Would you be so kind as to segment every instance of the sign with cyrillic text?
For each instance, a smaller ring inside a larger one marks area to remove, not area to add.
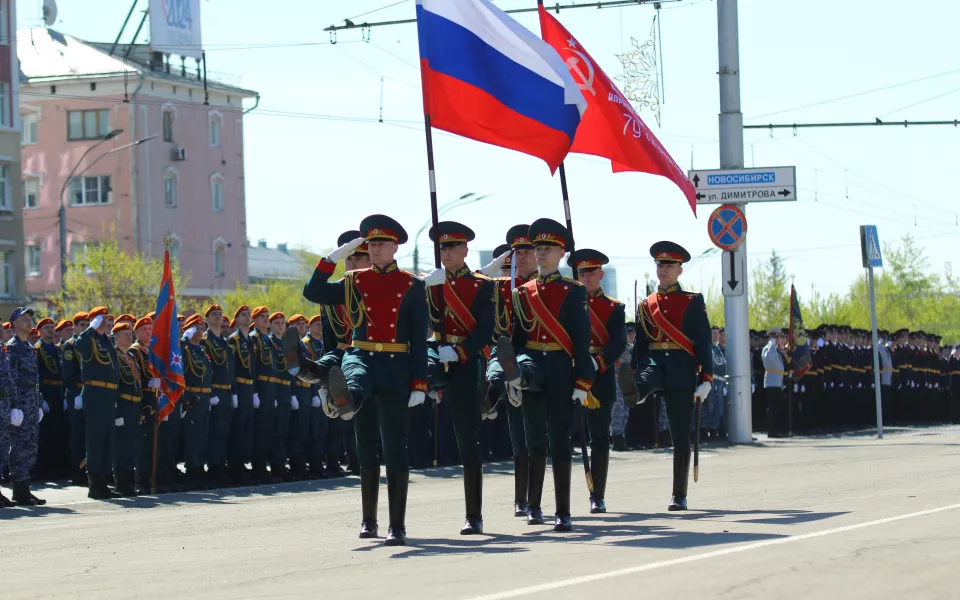
[[[765,202],[796,201],[796,167],[769,167],[731,170],[698,170],[688,171],[689,179],[693,182],[696,189],[697,204],[737,204],[751,202]]]

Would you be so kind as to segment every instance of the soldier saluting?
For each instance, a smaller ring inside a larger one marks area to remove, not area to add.
[[[703,295],[684,291],[677,281],[683,271],[682,264],[690,260],[690,254],[676,243],[663,241],[652,245],[650,252],[655,261],[659,285],[657,290],[641,302],[637,341],[632,364],[637,371],[637,380],[621,378],[625,396],[636,394],[644,396],[662,387],[673,445],[673,492],[668,511],[687,510],[687,491],[691,453],[690,444],[691,423],[695,399],[705,400],[710,392],[712,379],[711,333]],[[641,383],[643,390],[639,392],[636,383]]]
[[[330,403],[341,417],[356,417],[355,429],[360,463],[363,519],[360,538],[377,537],[376,511],[379,482],[378,444],[382,433],[383,453],[386,464],[390,519],[390,525],[385,544],[392,546],[405,544],[405,513],[409,473],[407,457],[407,409],[424,403],[427,387],[427,303],[423,281],[408,272],[399,269],[394,259],[399,244],[407,242],[408,236],[400,224],[385,215],[371,215],[360,223],[361,237],[343,245],[319,262],[314,273],[304,286],[304,298],[325,305],[345,305],[352,331],[352,340],[343,357],[341,367],[331,367],[329,378]],[[350,256],[366,240],[372,268],[348,272],[341,281],[329,282],[338,261]]]

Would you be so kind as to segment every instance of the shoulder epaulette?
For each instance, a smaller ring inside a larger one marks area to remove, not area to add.
[[[33,348],[38,350],[41,349],[42,343],[41,339],[40,341],[39,339],[33,346]]]
[[[65,340],[64,344],[73,345],[74,345],[76,338],[72,337],[66,340]]]
[[[571,278],[569,278],[565,276],[561,276],[561,281],[562,281],[566,283],[570,283],[583,287],[584,284],[578,281]]]
[[[496,280],[478,271],[472,271],[468,274],[479,280],[488,281],[494,281]]]
[[[603,294],[604,298],[616,304],[625,306],[625,303],[613,297],[606,294]]]

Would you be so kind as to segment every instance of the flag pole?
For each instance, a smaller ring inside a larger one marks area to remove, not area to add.
[[[792,282],[789,309],[790,314],[789,321],[789,331],[788,344],[786,356],[786,366],[789,379],[787,385],[788,430],[788,436],[793,434],[793,420],[794,404],[793,389],[797,380],[793,372],[793,357],[794,349],[796,344],[795,333],[794,312],[793,308],[796,300],[796,291]]]
[[[158,446],[159,424],[158,414],[159,412],[159,389],[154,394],[155,396],[152,418],[152,426],[153,430],[152,441],[152,459],[151,482],[151,494],[157,495],[157,462]]]

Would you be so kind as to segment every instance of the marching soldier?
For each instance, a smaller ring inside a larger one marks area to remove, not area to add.
[[[351,346],[345,350],[341,366],[330,368],[329,383],[330,406],[342,418],[356,418],[355,427],[360,464],[363,520],[360,538],[377,537],[377,502],[379,482],[378,443],[382,434],[383,452],[387,473],[390,524],[385,544],[392,546],[406,544],[405,516],[409,471],[407,455],[407,408],[423,404],[427,389],[427,367],[426,344],[428,314],[424,283],[412,274],[399,269],[394,258],[399,245],[407,241],[407,234],[399,223],[383,215],[372,215],[361,221],[361,237],[343,245],[319,262],[314,273],[304,286],[304,298],[323,305],[344,305],[352,331]],[[338,283],[328,281],[340,260],[352,254],[366,240],[372,265],[370,269],[349,272]]]
[[[86,423],[85,435],[87,468],[89,484],[88,497],[95,499],[111,499],[120,496],[109,488],[108,484],[112,477],[111,450],[113,443],[119,374],[119,367],[115,347],[108,335],[113,325],[113,318],[108,313],[108,308],[100,306],[93,309],[89,312],[90,325],[80,333],[75,344],[75,348],[80,357],[83,386],[79,398],[80,407],[84,412]]]
[[[33,327],[33,310],[18,306],[11,315],[10,320],[15,335],[5,344],[6,355],[15,385],[9,391],[10,411],[3,417],[8,417],[10,426],[7,430],[8,448],[5,444],[0,451],[0,471],[9,466],[13,502],[21,506],[37,506],[47,503],[31,493],[29,484],[31,471],[37,460],[40,422],[43,418],[42,399],[39,390],[39,370],[37,358],[33,345],[28,342],[28,336]]]
[[[204,478],[204,466],[211,405],[212,366],[201,344],[205,326],[202,318],[198,313],[185,320],[181,343],[181,351],[183,356],[185,385],[184,392],[181,398],[181,406],[185,411],[183,417],[184,457],[188,489],[205,489]]]
[[[610,453],[610,427],[613,408],[616,402],[616,364],[626,346],[625,307],[623,303],[605,294],[600,286],[604,276],[603,265],[610,263],[607,256],[594,249],[577,249],[567,263],[578,271],[578,280],[586,287],[588,313],[590,324],[590,351],[596,371],[590,391],[599,402],[599,409],[587,411],[587,419],[592,457],[590,461],[594,490],[590,498],[590,513],[606,513],[605,495]]]
[[[132,326],[127,319],[112,328],[119,368],[118,397],[115,415],[115,438],[113,462],[115,489],[116,493],[125,497],[137,496],[134,484],[135,467],[139,457],[142,438],[140,427],[140,419],[142,412],[141,374],[135,357],[130,351],[133,340]]]
[[[480,409],[485,358],[481,350],[491,342],[494,326],[494,296],[493,283],[487,276],[473,272],[465,264],[469,244],[476,236],[469,227],[453,221],[442,221],[428,231],[430,239],[439,243],[442,267],[433,272],[427,279],[431,326],[438,344],[430,349],[431,384],[443,379],[443,389],[435,389],[431,394],[442,394],[442,400],[449,402],[460,456],[463,467],[466,516],[460,535],[482,534],[483,530],[482,515],[482,461],[479,442],[479,436],[482,419]],[[444,308],[442,315],[440,309],[441,295]]]
[[[238,397],[233,391],[233,373],[234,359],[230,345],[222,335],[222,327],[224,320],[222,307],[216,304],[211,304],[203,311],[208,330],[203,334],[203,348],[209,360],[212,372],[209,422],[206,455],[211,483],[214,487],[225,487],[230,483],[227,471],[228,445],[233,414],[239,401]]]
[[[139,423],[140,437],[140,450],[136,465],[135,488],[140,495],[151,493],[151,483],[154,455],[154,421],[156,417],[158,404],[158,390],[160,386],[160,379],[152,376],[150,367],[149,350],[153,327],[152,317],[146,316],[135,322],[133,332],[136,339],[128,351],[133,360],[141,379],[140,383],[141,395]]]
[[[246,462],[253,460],[254,416],[260,401],[257,391],[257,383],[259,356],[255,355],[255,348],[249,334],[252,317],[251,309],[244,304],[236,309],[234,319],[237,330],[229,337],[229,343],[232,350],[233,394],[237,401],[230,428],[228,466],[231,481],[237,485],[250,485],[253,481],[245,466]]]
[[[87,312],[78,312],[73,317],[74,333],[62,343],[62,360],[64,387],[64,398],[67,403],[67,412],[69,431],[69,459],[71,471],[72,485],[86,487],[88,483],[83,464],[85,460],[85,432],[86,428],[85,417],[82,407],[81,391],[83,386],[81,359],[75,345],[80,333],[86,330],[89,325],[89,318]]]
[[[788,424],[787,409],[783,388],[786,375],[784,357],[782,353],[782,349],[786,341],[786,334],[782,328],[775,328],[768,331],[770,338],[767,344],[761,352],[764,368],[764,392],[767,404],[767,419],[768,437],[773,438],[781,438],[787,435]]]
[[[641,302],[637,341],[633,359],[637,372],[637,381],[647,390],[662,388],[673,446],[673,489],[669,511],[686,510],[689,470],[691,456],[690,441],[691,421],[696,400],[704,401],[710,393],[713,379],[709,323],[702,294],[683,291],[677,280],[683,271],[682,265],[690,260],[690,254],[675,242],[663,241],[652,245],[650,252],[656,263],[658,289]],[[630,386],[629,394],[639,394],[637,387]]]
[[[507,252],[512,252],[501,265],[502,276],[495,281],[495,343],[501,337],[512,338],[513,312],[513,291],[537,275],[537,267],[534,245],[529,241],[529,224],[519,224],[510,228],[506,235],[506,244],[499,247],[494,251],[494,256],[500,257]],[[488,384],[486,404],[495,408],[502,399],[507,398],[506,411],[510,436],[513,448],[515,489],[514,516],[527,518],[530,463],[530,456],[527,448],[522,409],[519,398],[508,398],[505,377],[497,355],[497,349],[494,344],[487,368],[486,377]],[[516,271],[513,279],[511,271]]]
[[[269,309],[265,306],[258,306],[252,312],[254,330],[249,334],[252,345],[253,360],[256,364],[257,379],[254,400],[253,477],[259,484],[278,483],[280,479],[266,469],[273,448],[276,410],[277,402],[276,397],[278,384],[285,381],[277,377],[276,358],[273,344],[270,338],[270,318]]]
[[[68,448],[65,442],[68,435],[67,415],[64,406],[62,355],[60,350],[54,342],[56,327],[53,319],[45,318],[36,323],[41,339],[35,345],[39,370],[39,381],[44,419],[40,425],[40,443],[38,451],[38,471],[44,476],[56,479],[64,474],[64,469],[67,465],[67,454]]]
[[[275,383],[276,397],[276,408],[274,418],[273,442],[269,452],[269,459],[272,476],[286,482],[292,481],[293,477],[286,466],[287,450],[287,440],[289,433],[292,411],[299,408],[299,403],[293,395],[292,387],[295,379],[288,371],[287,359],[283,351],[283,335],[286,329],[286,316],[281,312],[277,312],[270,315],[270,333],[268,337],[273,346],[276,368],[276,379]]]
[[[539,219],[530,226],[529,237],[535,245],[539,276],[520,287],[514,293],[513,340],[500,338],[497,349],[498,357],[508,383],[508,396],[521,397],[527,446],[530,457],[527,522],[532,525],[544,523],[541,500],[548,446],[552,457],[556,506],[555,531],[571,531],[570,498],[572,463],[571,433],[577,406],[585,403],[595,375],[595,369],[589,352],[590,332],[586,287],[559,274],[559,265],[571,239],[566,227],[551,219]]]

